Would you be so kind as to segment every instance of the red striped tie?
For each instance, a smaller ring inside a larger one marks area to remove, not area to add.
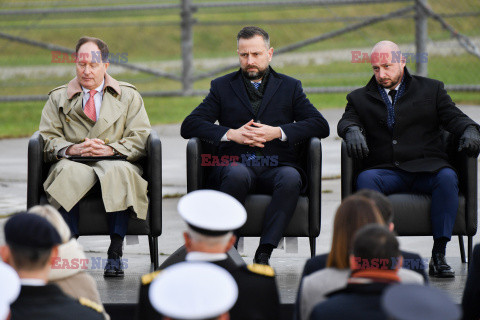
[[[96,120],[96,110],[95,106],[94,95],[98,92],[95,90],[90,90],[89,92],[90,96],[84,108],[84,112],[89,118],[95,122]]]

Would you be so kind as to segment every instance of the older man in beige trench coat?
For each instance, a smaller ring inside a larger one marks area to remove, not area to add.
[[[124,276],[121,259],[123,241],[128,225],[128,215],[133,214],[145,220],[148,206],[147,183],[141,176],[141,168],[133,163],[145,155],[146,142],[151,128],[142,98],[133,85],[117,81],[106,73],[109,64],[105,58],[109,55],[107,44],[98,38],[82,37],[76,45],[76,77],[67,84],[52,90],[49,94],[49,98],[43,110],[40,125],[40,132],[45,142],[44,156],[46,162],[54,162],[44,185],[48,201],[60,211],[72,230],[73,235],[78,236],[78,203],[96,183],[100,181],[102,196],[109,222],[111,243],[108,252],[108,260],[104,276]],[[126,161],[103,160],[94,162],[78,162],[70,160],[70,156],[113,156],[122,155],[127,156]]]

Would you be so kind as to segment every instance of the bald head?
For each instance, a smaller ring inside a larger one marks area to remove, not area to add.
[[[401,81],[404,73],[405,61],[399,48],[398,45],[391,41],[385,40],[377,43],[373,48],[371,54],[371,63],[377,83],[381,86],[387,89],[395,89]]]
[[[395,52],[401,53],[400,49],[397,44],[391,41],[387,40],[383,40],[383,41],[378,42],[373,48],[371,53],[378,53],[387,52],[391,54],[392,51]]]

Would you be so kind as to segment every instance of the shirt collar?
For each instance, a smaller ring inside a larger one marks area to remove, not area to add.
[[[191,252],[187,253],[186,257],[186,261],[207,261],[211,262],[212,261],[219,261],[227,259],[228,257],[226,253],[211,253],[201,252],[193,251],[195,252]]]
[[[402,84],[404,80],[404,79],[403,77],[401,81],[394,89],[390,89],[384,88],[384,89],[388,96],[388,93],[392,90],[398,91]]]
[[[100,86],[95,89],[98,92],[96,93],[101,92],[102,92],[104,87],[105,81],[105,79],[104,79],[101,84]],[[81,87],[83,91],[84,95],[88,95],[90,90],[91,89],[87,89],[82,86]]]

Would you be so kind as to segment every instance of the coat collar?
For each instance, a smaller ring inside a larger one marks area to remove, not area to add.
[[[82,93],[82,88],[76,77],[70,81],[67,86],[67,97],[70,101],[77,93]],[[113,78],[107,73],[106,72],[105,77],[104,91],[109,87],[113,89],[118,95],[121,95],[121,89],[119,84],[118,81]]]
[[[277,73],[270,67],[270,73],[267,86],[265,90],[260,108],[256,116],[259,117],[264,110],[268,103],[276,92],[282,81],[281,76]],[[232,88],[238,97],[242,102],[247,109],[254,115],[254,112],[250,102],[248,96],[242,77],[241,73],[241,69],[239,69],[230,82]]]

